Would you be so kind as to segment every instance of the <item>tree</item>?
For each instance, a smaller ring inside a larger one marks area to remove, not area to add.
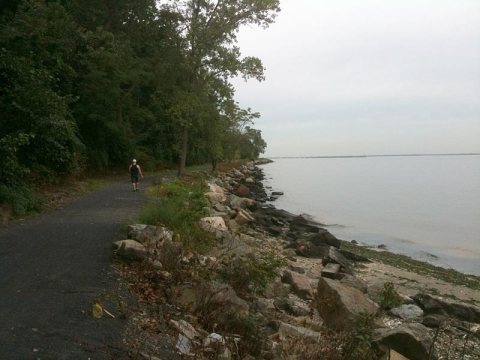
[[[229,88],[228,81],[233,76],[242,75],[245,79],[254,78],[260,81],[263,80],[263,66],[260,60],[254,57],[242,57],[240,50],[236,45],[238,31],[241,26],[251,24],[266,27],[274,21],[276,14],[280,9],[278,0],[196,0],[176,1],[171,0],[160,2],[163,10],[179,14],[178,30],[183,39],[182,47],[185,52],[186,62],[187,82],[183,84],[185,93],[192,95],[205,90],[210,90],[218,98],[231,98],[233,93],[223,92]],[[179,123],[181,130],[179,161],[179,176],[183,173],[185,167],[188,149],[189,129],[197,123],[194,113],[185,110],[184,114],[185,118]],[[219,87],[214,86],[209,88],[207,84],[216,82],[224,85]]]

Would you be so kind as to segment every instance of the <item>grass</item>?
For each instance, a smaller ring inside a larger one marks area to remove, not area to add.
[[[198,224],[200,219],[206,215],[206,210],[208,203],[204,195],[206,191],[206,186],[202,177],[189,177],[182,180],[176,180],[169,183],[151,186],[146,193],[152,198],[152,202],[143,208],[138,220],[142,223],[152,225],[163,225],[172,230],[176,233],[177,238],[179,237],[185,249],[200,252],[205,252],[210,248],[213,242],[213,236],[200,228]]]
[[[424,262],[416,260],[404,255],[392,253],[387,251],[377,251],[367,247],[356,245],[346,241],[342,241],[341,248],[366,257],[379,262],[419,274],[432,277],[452,284],[465,286],[472,289],[480,290],[480,276],[465,274],[455,270],[440,267]]]

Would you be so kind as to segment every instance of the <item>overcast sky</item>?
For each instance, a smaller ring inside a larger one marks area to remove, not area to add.
[[[266,68],[266,80],[262,82],[235,80],[236,96],[242,107],[250,107],[263,115],[256,123],[268,144],[266,156],[297,156],[322,155],[471,152],[480,152],[480,0],[281,0],[282,11],[274,24],[266,30],[255,28],[243,28],[239,35],[239,44],[243,55],[253,55],[261,58]]]

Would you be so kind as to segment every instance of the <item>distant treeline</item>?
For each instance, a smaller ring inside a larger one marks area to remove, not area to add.
[[[152,168],[159,163],[178,163],[181,171],[186,164],[241,158],[256,158],[266,147],[259,131],[249,126],[258,115],[249,109],[241,109],[234,100],[234,90],[229,80],[235,75],[262,80],[264,69],[260,60],[253,57],[242,57],[235,40],[240,26],[250,24],[269,26],[279,9],[279,0],[237,1],[210,0],[166,1],[144,0],[8,0],[0,4],[0,154],[2,159],[0,201],[4,201],[9,190],[31,181],[47,181],[76,172],[124,168],[131,158],[136,156],[145,168]]]

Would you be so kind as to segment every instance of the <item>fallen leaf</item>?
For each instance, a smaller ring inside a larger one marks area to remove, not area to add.
[[[94,318],[98,319],[102,317],[103,315],[103,309],[101,305],[97,303],[95,303],[92,307],[92,314]]]

